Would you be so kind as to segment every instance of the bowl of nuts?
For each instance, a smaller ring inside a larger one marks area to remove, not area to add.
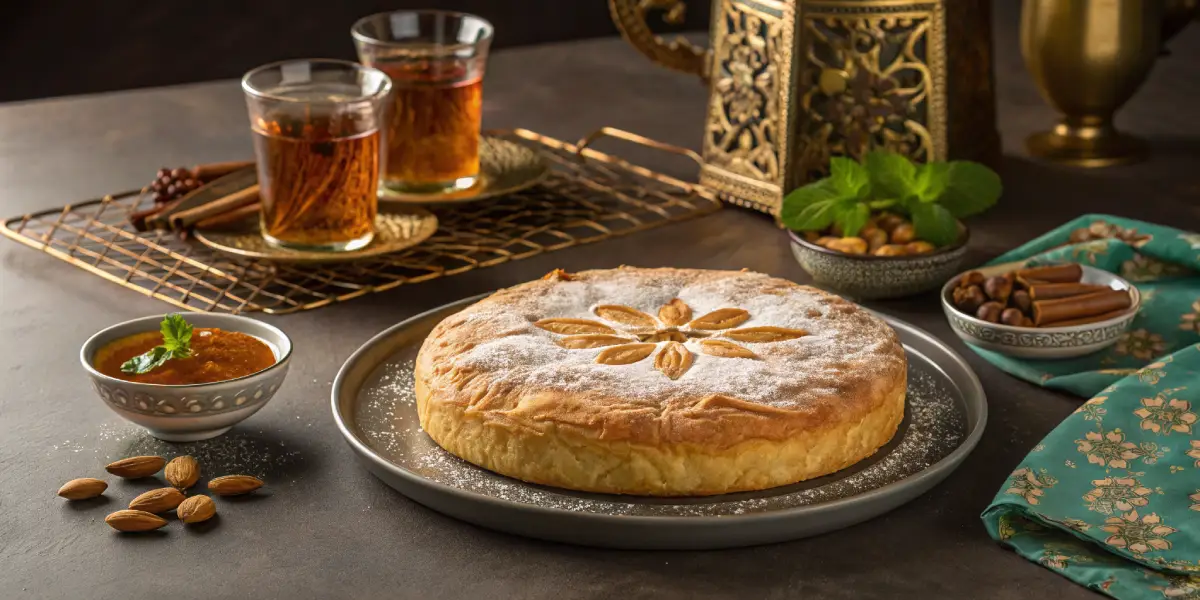
[[[869,218],[855,236],[841,236],[836,226],[822,231],[789,232],[793,255],[802,267],[812,276],[815,283],[857,299],[871,300],[907,296],[935,289],[958,271],[966,251],[969,232],[962,223],[958,222],[958,237],[954,242],[940,247],[917,238],[911,222],[897,214],[883,213]]]
[[[818,285],[863,300],[902,297],[935,289],[956,272],[964,256],[969,235],[961,219],[983,212],[995,204],[1003,191],[999,175],[986,166],[968,161],[930,162],[915,164],[902,154],[879,149],[867,153],[858,161],[849,157],[831,157],[828,176],[791,191],[782,199],[778,219],[789,230],[793,255]]]
[[[1060,265],[1025,268],[1002,265],[966,272],[951,279],[942,289],[942,306],[954,332],[968,344],[1018,358],[1051,359],[1072,358],[1096,352],[1114,344],[1129,327],[1140,307],[1140,295],[1137,289],[1119,276],[1096,268],[1071,263]]]

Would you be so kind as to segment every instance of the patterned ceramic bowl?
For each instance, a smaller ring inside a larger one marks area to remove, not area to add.
[[[173,442],[188,442],[212,438],[222,434],[263,407],[276,392],[286,376],[292,351],[291,339],[277,328],[247,317],[219,314],[189,313],[184,318],[195,327],[217,328],[248,334],[267,344],[275,354],[276,364],[254,374],[231,380],[204,384],[182,385],[165,385],[128,382],[102,374],[93,367],[94,354],[107,343],[132,334],[158,330],[162,315],[136,319],[112,326],[97,333],[85,342],[80,353],[82,366],[92,379],[93,387],[106,405],[123,417],[149,430],[154,437]]]
[[[952,302],[952,292],[959,280],[961,274],[948,281],[942,290],[941,301],[945,313],[953,330],[964,342],[984,349],[1019,358],[1048,359],[1074,358],[1101,350],[1115,343],[1129,327],[1140,307],[1140,292],[1125,280],[1111,273],[1083,265],[1082,283],[1105,285],[1116,290],[1129,290],[1132,297],[1132,306],[1122,314],[1107,320],[1089,324],[1061,327],[1018,327],[984,321],[957,309]],[[980,269],[986,275],[999,274]],[[1003,270],[1012,270],[1010,265]]]
[[[788,231],[794,256],[801,266],[812,276],[815,283],[855,299],[868,300],[902,297],[925,292],[936,288],[957,272],[966,253],[969,231],[960,223],[960,236],[957,242],[931,253],[911,256],[878,256],[845,254],[819,246],[793,231]]]

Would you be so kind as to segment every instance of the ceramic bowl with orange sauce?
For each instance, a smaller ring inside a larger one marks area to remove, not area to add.
[[[292,350],[291,339],[278,328],[248,317],[202,313],[184,313],[183,318],[194,327],[191,342],[192,356],[170,360],[145,374],[124,373],[120,368],[124,362],[162,343],[159,327],[164,316],[160,315],[131,320],[102,330],[85,342],[80,353],[82,366],[91,378],[95,391],[108,406],[123,417],[149,430],[154,436],[167,441],[184,442],[208,439],[222,434],[263,407],[276,392],[286,376]]]

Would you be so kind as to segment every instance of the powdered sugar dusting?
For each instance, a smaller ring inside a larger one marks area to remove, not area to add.
[[[967,420],[958,388],[938,367],[920,354],[908,352],[909,368],[906,416],[895,438],[873,456],[845,470],[807,482],[759,492],[740,493],[704,498],[644,498],[582,493],[529,484],[476,467],[444,451],[420,429],[412,388],[413,363],[417,348],[409,345],[378,367],[361,388],[353,419],[361,436],[373,450],[396,465],[432,481],[501,500],[577,512],[637,516],[722,516],[767,512],[824,503],[861,494],[901,480],[922,471],[960,447],[966,435]]]
[[[471,349],[445,357],[457,370],[486,372],[493,383],[519,385],[524,389],[602,392],[625,399],[652,399],[664,402],[719,394],[778,407],[795,407],[844,389],[850,379],[869,376],[876,371],[901,369],[899,358],[888,351],[895,336],[883,322],[830,296],[757,273],[632,270],[604,272],[604,276],[593,278],[584,273],[575,281],[538,282],[516,293],[509,290],[462,312],[455,327],[471,340]],[[535,326],[537,320],[549,318],[587,319],[604,323],[636,342],[630,327],[600,319],[594,312],[597,305],[614,304],[634,308],[652,316],[675,297],[689,305],[694,318],[722,308],[744,308],[751,317],[740,328],[770,326],[804,330],[809,334],[797,339],[765,343],[743,343],[759,357],[755,359],[708,356],[700,352],[698,338],[683,343],[695,357],[693,366],[674,381],[655,369],[652,358],[626,365],[597,365],[597,356],[605,349],[566,349],[555,343],[564,336]]]

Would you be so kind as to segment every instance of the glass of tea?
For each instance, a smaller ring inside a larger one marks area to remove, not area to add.
[[[380,184],[380,193],[384,198],[396,194],[434,194],[468,189],[480,182],[479,147],[482,100],[482,82],[494,27],[486,20],[469,14],[431,10],[380,13],[360,19],[351,29],[361,63],[381,70],[391,78],[394,89],[386,129],[387,156]]]
[[[380,169],[386,149],[381,145],[383,114],[391,87],[390,79],[380,71],[348,61],[330,60],[296,60],[273,63],[251,70],[242,79],[252,130],[262,205],[260,222],[263,236],[271,245],[302,250],[347,251],[362,248],[372,241],[378,202],[377,189]]]

